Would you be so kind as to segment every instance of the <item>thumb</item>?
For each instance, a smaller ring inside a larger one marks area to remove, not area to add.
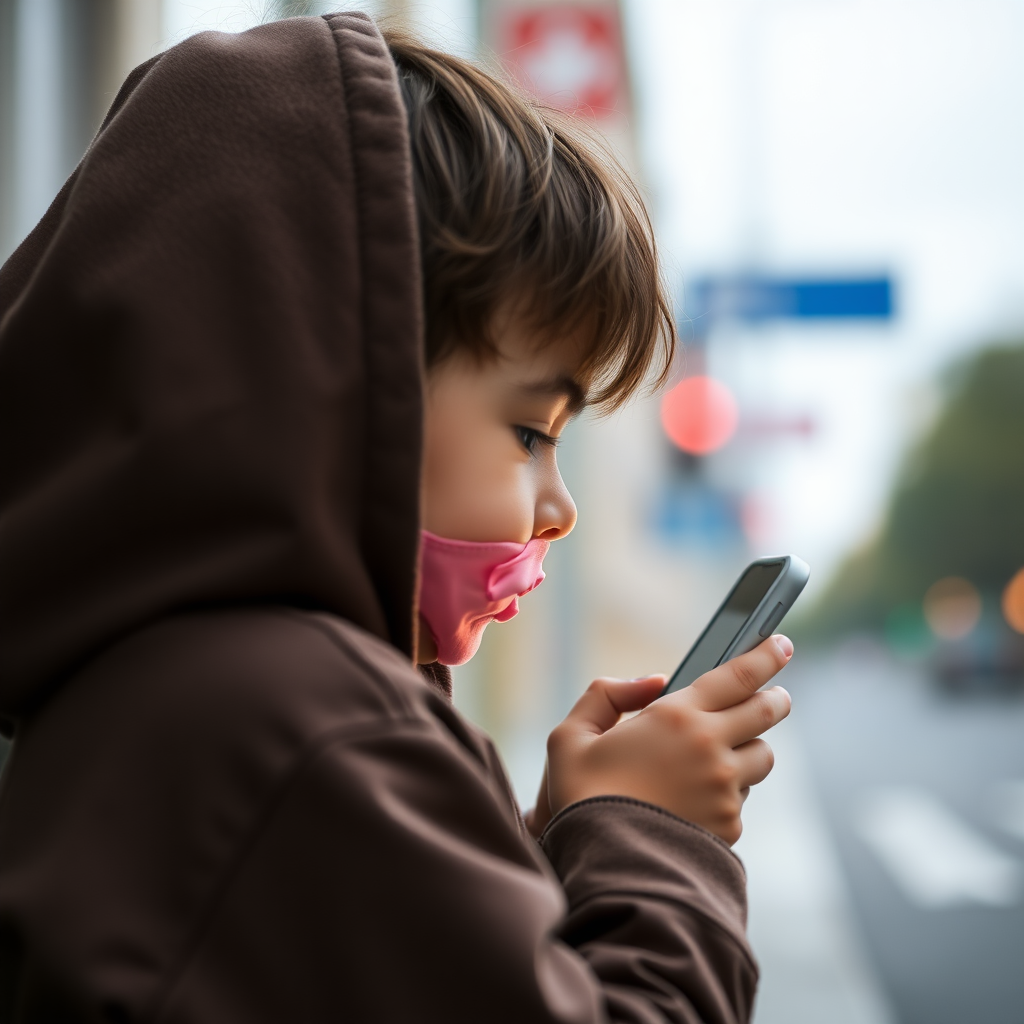
[[[536,803],[533,808],[527,811],[524,816],[524,820],[530,833],[534,838],[538,838],[552,817],[548,787],[548,777],[549,771],[548,764],[545,763]]]
[[[563,724],[575,731],[599,735],[616,725],[622,713],[643,709],[660,695],[666,684],[667,677],[663,675],[654,675],[631,680],[623,680],[604,678],[594,680],[573,707]]]

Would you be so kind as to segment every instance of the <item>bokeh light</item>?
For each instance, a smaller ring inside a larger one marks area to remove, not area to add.
[[[692,376],[682,380],[664,395],[661,406],[661,422],[668,436],[677,447],[691,455],[706,455],[720,448],[728,442],[735,432],[739,417],[737,402],[729,389],[722,383],[708,376]]]
[[[1010,580],[1003,593],[1002,600],[1002,611],[1007,622],[1015,631],[1024,634],[1024,566]]]
[[[929,588],[924,597],[923,606],[925,620],[934,634],[943,640],[957,640],[967,636],[977,624],[981,615],[982,603],[979,591],[971,582],[960,577],[951,576],[940,579]]]

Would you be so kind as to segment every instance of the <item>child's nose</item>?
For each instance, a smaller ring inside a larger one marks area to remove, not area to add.
[[[559,539],[567,535],[574,527],[577,517],[577,509],[572,498],[559,475],[555,481],[539,495],[536,507],[533,536],[550,541]]]

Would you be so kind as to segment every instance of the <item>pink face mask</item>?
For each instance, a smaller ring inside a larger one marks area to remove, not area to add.
[[[518,599],[540,584],[545,578],[541,566],[550,542],[535,538],[525,544],[502,542],[485,543],[444,539],[423,529],[421,552],[420,612],[436,643],[439,663],[450,666],[464,664],[477,652],[485,626],[491,621],[506,622],[518,613]]]

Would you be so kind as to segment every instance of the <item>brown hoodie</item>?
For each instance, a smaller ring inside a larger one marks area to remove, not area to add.
[[[16,738],[0,787],[0,1023],[111,1022],[436,1022],[747,1021],[757,974],[744,938],[744,879],[738,860],[708,832],[649,805],[608,797],[564,809],[537,845],[525,833],[494,750],[412,666],[422,379],[419,279],[407,131],[393,64],[373,23],[359,14],[286,21],[234,36],[205,32],[153,59],[130,76],[91,149],[38,227],[0,272],[0,715]]]

